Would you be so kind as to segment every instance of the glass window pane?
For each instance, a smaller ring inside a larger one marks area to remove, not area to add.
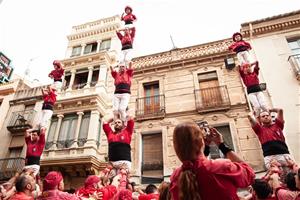
[[[57,121],[52,121],[48,132],[47,142],[51,142],[54,141],[54,137],[56,129],[57,123]]]
[[[300,45],[298,41],[293,41],[288,43],[291,49],[295,49],[300,48]]]

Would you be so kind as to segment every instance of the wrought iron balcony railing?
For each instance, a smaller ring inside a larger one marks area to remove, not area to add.
[[[16,172],[18,172],[22,171],[22,170],[25,165],[25,159],[20,157],[15,157],[17,158],[8,158],[0,159],[0,181],[3,181],[8,179],[14,176]]]
[[[163,118],[165,115],[165,96],[163,95],[154,95],[156,96],[151,96],[147,97],[139,98],[136,99],[136,119],[138,120],[142,120],[156,118]]]
[[[292,66],[294,72],[297,79],[298,80],[300,81],[300,54],[297,54],[289,56],[288,61],[289,61],[291,66]]]
[[[218,87],[213,87],[195,90],[196,107],[198,112],[207,112],[219,110],[229,109],[231,104],[230,101],[228,91],[226,86],[216,86]]]
[[[26,110],[28,111],[23,111],[13,112],[9,122],[7,126],[7,128],[11,133],[22,132],[29,128],[32,128],[33,124],[33,122],[36,112],[35,110]]]

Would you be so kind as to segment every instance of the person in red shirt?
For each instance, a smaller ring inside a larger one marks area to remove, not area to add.
[[[45,89],[42,89],[43,100],[44,100],[42,108],[42,113],[39,121],[39,125],[41,129],[46,129],[47,126],[50,119],[51,119],[53,112],[54,105],[56,101],[56,89],[51,86],[49,86]]]
[[[264,161],[267,169],[271,168],[271,164],[274,160],[279,163],[285,172],[290,171],[289,162],[294,160],[289,153],[288,147],[285,141],[285,138],[283,132],[284,125],[283,110],[277,108],[273,108],[268,111],[264,111],[259,114],[258,120],[254,117],[252,113],[248,113],[248,117],[253,129],[257,136],[262,146]],[[277,116],[274,123],[273,123],[271,115],[272,111],[273,112],[277,113]]]
[[[276,173],[272,174],[271,178],[271,182],[273,190],[275,190],[275,195],[277,200],[300,200],[300,169],[298,169],[296,174],[295,177],[296,186],[298,190],[299,191],[291,191],[284,187],[282,187],[282,184],[281,184],[279,175]]]
[[[133,43],[135,35],[135,27],[131,27],[133,28],[127,28],[119,30],[116,31],[116,33],[121,42],[122,48],[121,47],[122,54],[120,55],[119,62],[123,65],[124,63],[126,67],[130,61],[131,61],[132,56],[131,53],[132,53]],[[123,32],[125,33],[120,33]]]
[[[130,91],[132,76],[133,78],[133,69],[132,62],[129,63],[129,68],[127,68],[123,65],[119,65],[119,72],[115,71],[110,65],[111,74],[114,79],[115,90],[113,100],[113,106],[114,118],[115,120],[119,118],[124,122],[126,121],[126,109],[128,105],[130,99],[131,89]]]
[[[63,192],[64,188],[64,185],[63,178],[60,172],[52,171],[48,173],[44,179],[43,184],[43,190],[42,195],[37,199],[40,200],[79,200],[82,198],[75,196],[77,195],[66,193],[68,192]]]
[[[15,185],[17,193],[13,195],[10,199],[11,200],[34,200],[34,198],[32,195],[32,194],[35,189],[36,184],[35,180],[32,176],[28,175],[22,175],[18,177],[16,181],[16,185]]]
[[[249,52],[252,48],[250,44],[248,42],[244,41],[241,33],[238,32],[233,34],[232,38],[234,42],[234,43],[229,46],[229,51],[231,51],[235,52],[240,63],[240,65],[246,64],[246,63],[250,64],[252,59],[251,58]]]
[[[158,192],[158,190],[156,186],[152,184],[150,184],[146,187],[145,192],[147,194],[141,194],[138,198],[138,200],[159,200],[159,196],[160,196]]]
[[[171,181],[170,190],[173,200],[217,199],[228,200],[239,200],[237,193],[237,188],[247,187],[253,183],[255,175],[253,169],[240,158],[233,151],[229,150],[225,152],[226,159],[222,159],[210,160],[206,158],[204,154],[205,142],[204,140],[205,134],[194,122],[188,122],[179,124],[175,127],[173,135],[173,143],[176,154],[182,163],[181,167],[177,168],[172,174],[170,179]],[[221,134],[215,129],[211,127],[210,134],[214,142],[221,148],[221,144],[223,144],[223,139]],[[222,149],[224,151],[224,145]]]
[[[109,160],[113,166],[114,168],[118,169],[125,168],[128,170],[132,169],[131,168],[131,149],[130,145],[134,128],[134,122],[132,118],[128,117],[129,118],[126,127],[124,124],[120,119],[115,120],[114,123],[114,131],[110,128],[110,123],[114,122],[112,118],[103,124],[103,129],[107,137],[109,147],[108,154]]]
[[[241,66],[240,65],[239,72],[241,77],[243,81],[245,86],[246,86],[249,99],[254,109],[256,116],[258,116],[261,110],[268,110],[267,105],[265,100],[264,95],[260,86],[259,77],[258,79],[259,71],[259,65],[258,61],[257,61],[251,64],[245,64]]]
[[[26,151],[25,166],[24,168],[27,169],[32,168],[35,176],[39,173],[40,165],[40,158],[42,154],[45,144],[45,135],[46,129],[36,130],[28,129],[25,134],[25,140],[27,147]]]
[[[137,19],[135,15],[133,14],[132,13],[133,10],[132,9],[130,6],[126,6],[125,9],[125,13],[126,14],[122,13],[121,20],[124,21],[125,25],[125,27],[132,27],[133,21],[134,23]]]
[[[48,76],[52,79],[54,80],[54,85],[56,90],[57,90],[61,89],[62,85],[62,77],[64,74],[64,70],[61,64],[58,60],[54,60],[53,64],[54,68],[55,69],[51,71]]]

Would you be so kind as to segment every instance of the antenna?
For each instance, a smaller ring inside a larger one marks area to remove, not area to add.
[[[178,47],[176,47],[172,37],[172,35],[170,35],[170,37],[173,47],[172,49],[176,49]]]

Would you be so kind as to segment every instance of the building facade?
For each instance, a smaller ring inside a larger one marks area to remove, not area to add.
[[[221,132],[226,142],[230,147],[247,161],[257,171],[264,170],[261,148],[258,140],[252,130],[246,115],[250,112],[249,104],[237,68],[229,68],[225,66],[224,59],[231,58],[234,56],[227,50],[232,40],[227,39],[185,48],[176,49],[169,51],[147,56],[135,58],[134,61],[135,72],[129,109],[135,114],[136,120],[134,139],[132,143],[133,155],[134,156],[132,177],[136,177],[136,181],[144,183],[153,182],[160,182],[161,180],[168,179],[173,171],[180,163],[173,148],[172,138],[174,128],[178,123],[186,121],[194,121],[199,124],[202,121],[206,121]],[[212,159],[223,157],[214,144],[210,145],[210,155]]]
[[[54,113],[47,134],[46,146],[41,161],[41,172],[42,176],[52,170],[60,170],[64,175],[66,189],[75,189],[82,185],[87,175],[94,174],[98,174],[106,164],[107,150],[108,144],[102,140],[106,138],[102,130],[102,122],[103,116],[107,114],[112,106],[111,93],[109,95],[107,73],[110,65],[115,65],[117,57],[118,41],[115,32],[120,26],[120,20],[119,15],[72,27],[72,33],[67,37],[69,42],[66,53],[66,58],[62,61],[65,71],[62,89],[58,92],[56,106],[55,104]]]
[[[173,148],[172,134],[175,127],[179,122],[192,121],[199,123],[206,121],[221,132],[227,144],[254,168],[258,172],[264,170],[263,158],[260,144],[251,127],[246,115],[252,110],[235,64],[236,58],[228,49],[232,39],[225,39],[204,44],[133,58],[134,71],[129,108],[129,113],[135,116],[135,129],[131,145],[132,151],[132,163],[131,178],[138,183],[157,183],[163,180],[168,180],[174,168],[180,165]],[[74,189],[82,185],[87,175],[96,174],[107,164],[107,156],[108,146],[106,137],[102,129],[104,115],[112,115],[112,97],[114,90],[114,84],[108,68],[117,64],[118,56],[121,46],[115,32],[120,26],[120,16],[113,16],[73,27],[69,36],[65,59],[61,60],[65,70],[62,89],[58,93],[54,113],[47,131],[46,145],[41,160],[41,176],[52,170],[59,170],[64,174],[65,189]],[[281,107],[285,109],[287,138],[292,152],[297,159],[300,152],[295,148],[299,146],[299,87],[298,74],[292,71],[299,61],[297,56],[291,56],[294,50],[296,55],[299,31],[299,11],[273,18],[242,24],[242,32],[253,47],[253,52],[261,63],[262,79],[267,83],[268,89],[265,93],[270,105]],[[12,174],[12,163],[21,168],[24,160],[24,140],[23,135],[26,128],[34,126],[37,122],[42,105],[41,87],[24,87],[17,90],[13,83],[0,85],[1,100],[0,137],[4,139],[0,141],[4,151],[0,151],[0,159],[6,159],[5,164],[0,164],[1,170]],[[222,157],[216,146],[211,143],[210,154],[211,159]],[[282,91],[277,89],[284,86],[283,90],[291,97],[286,101],[280,97]],[[266,52],[266,46],[271,44],[278,48],[267,48],[272,50]],[[280,20],[285,28],[278,29]],[[279,72],[284,80],[279,82]],[[231,63],[223,62],[231,59]]]
[[[300,62],[300,10],[293,12],[284,14],[242,24],[241,32],[246,36],[246,39],[250,41],[253,48],[253,53],[260,62],[262,77],[267,84],[267,87],[274,107],[283,108],[284,111],[285,125],[284,129],[285,135],[289,149],[297,162],[298,164],[300,161],[300,153],[299,149],[300,141]]]
[[[19,171],[23,168],[24,164],[25,149],[24,144],[24,132],[25,128],[31,127],[33,121],[35,116],[35,112],[28,108],[32,108],[35,103],[31,102],[29,107],[28,101],[23,101],[24,92],[29,90],[31,86],[29,83],[23,80],[19,77],[15,77],[14,79],[8,82],[0,84],[0,135],[1,139],[0,142],[2,149],[0,152],[0,183],[6,180],[15,174],[15,172]],[[28,97],[32,100],[30,96],[26,96]],[[20,102],[19,99],[23,99]]]

